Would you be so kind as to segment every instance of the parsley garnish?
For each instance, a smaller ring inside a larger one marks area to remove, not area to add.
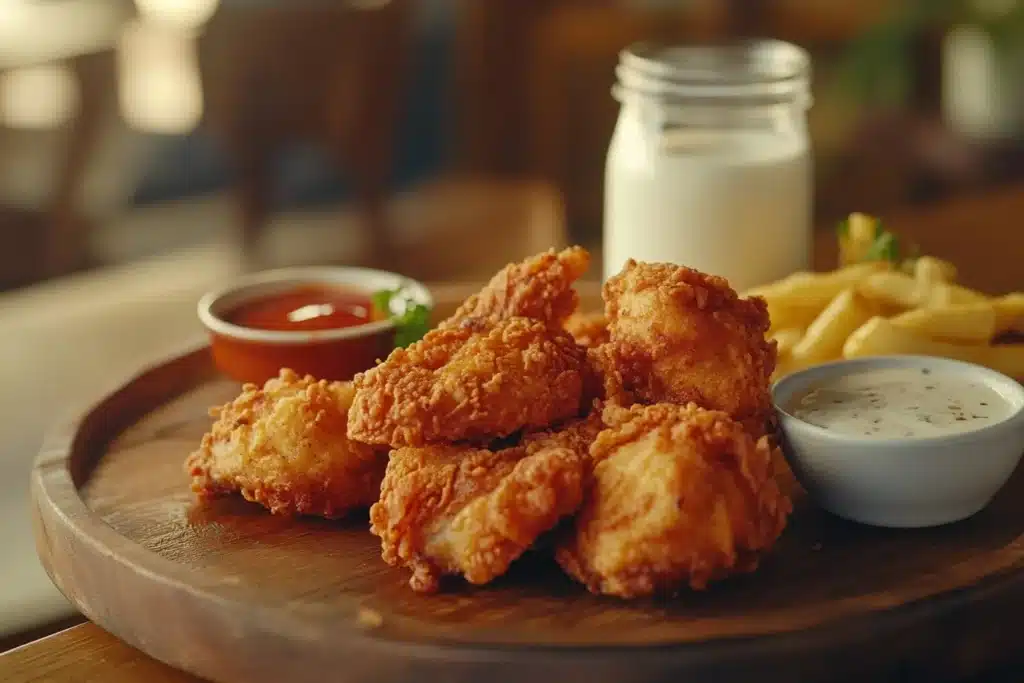
[[[865,262],[876,261],[886,261],[899,265],[903,259],[901,243],[897,235],[885,229],[880,220],[873,217],[857,214],[859,220],[870,221],[870,231],[866,235],[864,230],[858,230],[856,235],[851,235],[851,218],[847,217],[838,223],[836,229],[841,244],[849,240],[853,240],[863,246],[857,249],[858,255],[853,258],[857,261]],[[869,239],[871,244],[865,244]],[[858,223],[859,228],[864,226]]]
[[[876,231],[876,236],[874,241],[868,249],[864,257],[864,261],[888,261],[892,263],[898,263],[900,259],[900,245],[898,237],[894,234],[882,229],[880,223]]]
[[[400,287],[393,290],[381,290],[371,294],[371,301],[374,308],[379,314],[390,319],[395,328],[394,346],[399,347],[406,347],[422,338],[430,328],[430,307],[420,303],[416,303],[404,288]]]

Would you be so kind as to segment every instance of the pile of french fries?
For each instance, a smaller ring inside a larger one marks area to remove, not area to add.
[[[1024,292],[992,297],[956,284],[956,269],[951,263],[925,255],[899,263],[892,260],[862,260],[879,238],[879,226],[873,218],[854,213],[847,222],[840,239],[840,268],[824,273],[801,272],[744,293],[765,298],[771,318],[770,334],[778,343],[779,358],[775,378],[815,364],[843,358],[898,354],[914,354],[944,357],[976,363],[1024,380],[1024,344],[993,344],[993,340],[1005,332],[1024,333]]]

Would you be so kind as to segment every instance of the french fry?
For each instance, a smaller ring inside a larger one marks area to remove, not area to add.
[[[1018,380],[1024,380],[1024,344],[997,344],[987,348],[983,364]]]
[[[914,278],[920,281],[933,282],[955,282],[957,274],[957,269],[952,263],[930,256],[920,256],[914,262]]]
[[[772,376],[772,380],[778,380],[787,375],[807,367],[807,364],[799,362],[792,358],[791,354],[787,354],[779,357],[775,369]]]
[[[868,275],[856,285],[858,292],[865,298],[887,306],[910,309],[916,307],[919,300],[922,284],[912,277],[906,274],[898,272],[876,272]]]
[[[863,261],[875,240],[877,231],[877,219],[861,213],[853,213],[848,216],[846,223],[846,234],[839,237],[839,254],[840,264],[845,266]]]
[[[858,291],[867,298],[885,305],[909,309],[927,306],[934,307],[987,302],[988,298],[983,294],[959,285],[943,281],[927,280],[920,280],[900,272],[881,272],[868,275],[857,287]]]
[[[917,305],[922,306],[935,307],[988,302],[989,298],[977,291],[950,282],[930,282],[921,282],[921,288],[918,293],[919,299]]]
[[[837,357],[842,351],[844,343],[851,334],[878,312],[876,307],[862,297],[851,287],[841,291],[808,327],[806,332],[792,350],[792,357],[798,363],[807,364],[829,360]]]
[[[768,311],[770,319],[770,334],[775,334],[783,330],[792,329],[805,329],[817,316],[822,310],[822,306],[812,306],[792,305],[785,301],[768,301]]]
[[[847,339],[842,354],[846,358],[881,355],[915,354],[947,358],[980,364],[1018,379],[1024,379],[1024,344],[987,345],[967,345],[933,340],[918,336],[909,330],[899,328],[884,318],[876,317],[866,323]]]
[[[804,333],[802,329],[798,328],[785,328],[777,331],[770,335],[772,339],[776,341],[779,356],[788,355],[801,339]]]
[[[1024,291],[993,298],[957,283],[957,269],[953,263],[929,255],[900,260],[897,236],[883,230],[875,217],[853,212],[839,232],[840,269],[825,273],[801,272],[746,292],[747,296],[764,297],[771,320],[769,335],[777,342],[778,358],[773,377],[777,378],[811,365],[841,357],[898,354],[917,354],[952,358],[982,364],[1024,380],[1024,345],[991,344],[1001,333],[1014,332],[1024,333]]]
[[[997,318],[995,304],[988,302],[980,303],[962,304],[937,308],[922,308],[911,310],[891,318],[891,322],[894,326],[910,331],[919,336],[962,343],[987,344],[995,334]]]
[[[922,355],[943,357],[988,365],[990,347],[986,345],[964,345],[934,340],[919,335],[910,330],[898,327],[889,320],[875,316],[851,334],[844,344],[842,354],[844,358],[884,355]]]
[[[1024,333],[1024,292],[1014,292],[998,298],[993,301],[996,315],[996,333],[1013,332]]]
[[[770,309],[775,306],[781,309],[785,307],[798,307],[804,310],[816,308],[818,313],[841,291],[856,284],[870,274],[888,271],[892,266],[884,262],[868,262],[855,264],[825,273],[798,272],[776,282],[746,291],[743,296],[761,296],[767,301]],[[775,325],[780,329],[791,325]]]

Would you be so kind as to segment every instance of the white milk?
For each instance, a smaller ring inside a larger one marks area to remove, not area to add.
[[[606,170],[604,231],[604,277],[617,273],[628,258],[646,261],[673,262],[727,278],[737,291],[763,284],[808,267],[810,255],[812,190],[810,147],[803,132],[712,130],[679,130],[662,133],[645,130],[637,113],[624,106],[609,149]]]

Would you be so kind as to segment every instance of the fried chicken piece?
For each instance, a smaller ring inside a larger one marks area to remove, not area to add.
[[[565,328],[581,346],[589,348],[597,347],[609,341],[608,322],[603,312],[581,313],[576,312],[563,323]]]
[[[589,458],[590,447],[600,432],[604,429],[601,411],[595,411],[582,418],[572,420],[546,430],[523,435],[521,444],[532,451],[545,448],[567,448],[585,458]]]
[[[474,326],[479,329],[488,327],[501,320],[514,317],[523,317],[541,320],[554,325],[559,325],[574,312],[578,305],[579,297],[572,285],[589,267],[590,255],[583,247],[573,246],[558,252],[552,249],[517,263],[511,263],[497,273],[481,291],[467,298],[454,314],[439,325],[441,329],[465,326]]]
[[[756,437],[766,433],[772,413],[769,387],[776,360],[776,344],[766,338],[770,318],[763,298],[741,299],[724,279],[672,264],[642,263],[629,260],[620,273],[606,281],[603,290],[610,332],[609,352],[622,380],[622,390],[640,403],[695,403],[704,408],[724,411],[747,426]]]
[[[382,558],[390,565],[411,568],[410,588],[418,592],[429,593],[438,592],[443,575],[462,575],[470,584],[483,585],[504,574],[512,563],[533,545],[536,539],[578,508],[581,503],[587,456],[543,438],[532,443],[496,451],[451,445],[393,450],[377,503],[370,510],[371,532],[381,538]]]
[[[200,448],[187,457],[185,467],[192,480],[192,488],[202,499],[239,492],[248,500],[259,503],[275,514],[302,514],[338,518],[357,508],[366,508],[377,500],[387,461],[387,454],[346,438],[347,415],[355,393],[351,383],[318,381],[309,376],[301,377],[289,369],[282,369],[278,377],[268,380],[261,390],[256,384],[246,384],[239,396],[229,403],[210,410],[216,420],[202,440]]]
[[[602,417],[609,428],[599,434],[590,451],[595,464],[574,528],[557,549],[556,559],[566,572],[586,585],[591,592],[629,598],[661,594],[674,595],[687,586],[702,590],[709,582],[756,568],[760,554],[771,547],[784,528],[792,505],[773,480],[773,449],[766,437],[757,442],[724,412],[703,410],[692,404],[685,406],[661,404],[626,408],[610,405]]]
[[[489,441],[523,430],[537,429],[580,414],[586,352],[576,345],[568,333],[549,327],[541,321],[524,318],[513,318],[497,322],[493,328],[481,331],[464,327],[430,331],[423,339],[404,349],[395,349],[383,363],[355,378],[356,396],[349,415],[348,430],[349,437],[369,444],[390,445],[394,448],[470,440]]]
[[[636,402],[634,396],[625,389],[625,384],[621,370],[613,353],[610,343],[606,343],[599,346],[586,349],[586,369],[584,381],[584,405],[590,407],[607,403],[614,403],[620,405],[631,405]]]

